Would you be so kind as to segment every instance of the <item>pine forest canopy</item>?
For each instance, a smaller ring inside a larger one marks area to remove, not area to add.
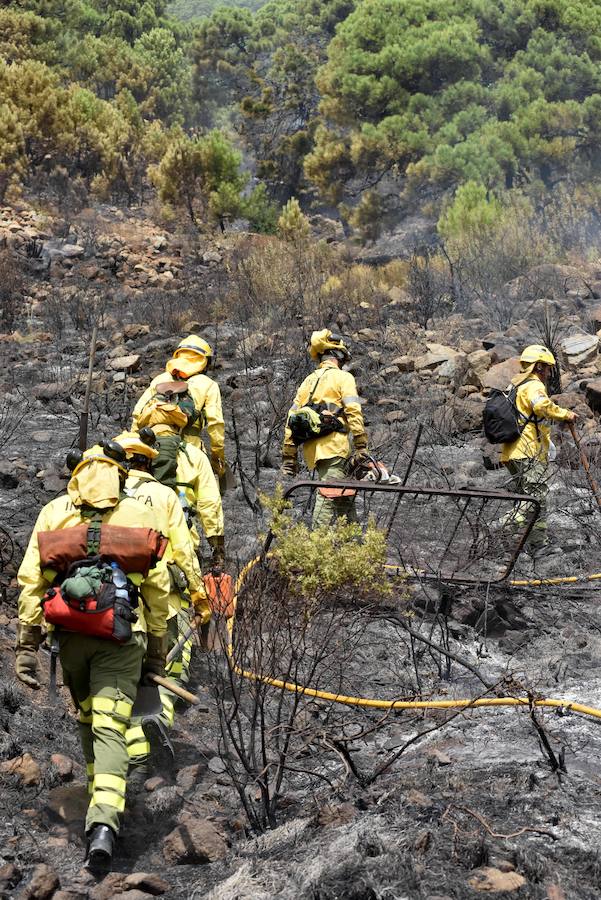
[[[153,185],[163,203],[182,207],[193,218],[241,214],[249,192],[249,170],[257,177],[252,215],[262,228],[272,227],[277,217],[268,198],[282,202],[311,188],[316,204],[336,202],[352,224],[363,226],[380,217],[391,197],[402,209],[425,203],[437,210],[461,185],[474,184],[493,194],[522,190],[536,200],[564,179],[597,183],[601,109],[601,0],[267,0],[245,0],[230,6],[203,0],[25,0],[13,0],[0,7],[0,198],[23,188],[78,192],[142,203]],[[192,173],[193,192],[180,181]],[[208,15],[181,21],[198,10]]]
[[[187,21],[210,16],[215,9],[222,6],[245,7],[254,10],[259,9],[267,0],[172,0],[167,7],[169,14],[183,21]]]

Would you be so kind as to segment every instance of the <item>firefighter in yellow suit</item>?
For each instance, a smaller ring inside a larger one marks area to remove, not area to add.
[[[546,385],[556,361],[550,350],[542,345],[530,345],[523,350],[520,359],[521,372],[512,379],[512,384],[517,387],[516,404],[520,419],[521,435],[517,440],[502,445],[500,461],[505,464],[512,477],[512,489],[519,493],[529,494],[540,503],[540,513],[532,529],[529,539],[529,550],[534,557],[543,552],[548,542],[547,527],[548,462],[550,442],[550,421],[571,422],[577,418],[577,414],[554,403],[548,396]],[[512,522],[517,529],[525,523],[524,514],[518,509],[512,515]]]
[[[160,566],[165,567],[169,593],[168,631],[168,652],[176,644],[182,633],[191,626],[188,610],[191,603],[202,624],[206,624],[211,616],[201,571],[181,505],[174,491],[156,480],[150,471],[151,461],[158,456],[158,452],[133,432],[123,432],[114,439],[125,451],[129,465],[129,473],[125,486],[125,493],[139,501],[154,512],[161,532],[170,540]],[[141,769],[146,766],[150,750],[149,738],[167,744],[165,729],[172,727],[174,720],[174,696],[167,688],[159,687],[162,710],[160,716],[150,716],[132,722],[126,734],[128,752],[131,762]],[[191,638],[167,666],[167,675],[175,682],[188,680],[192,643]],[[210,476],[214,486],[216,480]]]
[[[200,418],[186,426],[184,437],[187,442],[203,449],[201,434],[205,426],[210,440],[210,457],[212,469],[218,479],[225,473],[224,424],[220,390],[218,384],[205,373],[212,363],[214,356],[211,346],[202,338],[196,335],[190,335],[181,341],[166,365],[166,371],[156,376],[137,402],[133,410],[132,431],[138,432],[140,415],[146,405],[154,396],[156,386],[173,381],[187,381],[189,396],[190,394]]]
[[[310,357],[318,363],[318,368],[304,380],[297,391],[289,415],[308,403],[325,404],[326,409],[340,420],[343,429],[306,441],[302,444],[304,459],[308,469],[316,471],[320,481],[339,480],[346,478],[346,465],[352,454],[354,463],[358,463],[367,457],[368,440],[354,376],[341,368],[350,358],[350,352],[341,336],[333,333],[327,328],[312,333],[309,349]],[[345,516],[350,520],[356,520],[354,496],[331,497],[328,488],[318,489],[313,514],[313,528],[328,525],[336,517]],[[282,451],[282,476],[294,477],[298,472],[297,449],[290,428],[287,424]],[[349,439],[352,435],[352,447]]]
[[[167,646],[166,634],[168,607],[168,595],[159,570],[155,567],[146,574],[128,573],[128,582],[138,586],[137,620],[130,640],[123,644],[92,635],[57,629],[59,651],[65,686],[69,688],[78,713],[80,735],[86,766],[91,797],[86,819],[86,832],[88,837],[87,866],[92,869],[108,870],[112,859],[114,842],[125,805],[126,777],[129,763],[125,736],[140,679],[145,671],[164,675]],[[122,526],[137,529],[158,529],[156,518],[151,509],[121,493],[127,474],[122,450],[120,459],[110,455],[106,445],[89,449],[73,469],[66,494],[51,501],[40,512],[18,573],[19,596],[19,621],[16,651],[16,674],[23,683],[33,688],[38,688],[36,652],[42,641],[43,616],[41,600],[58,573],[42,568],[38,538],[39,533],[61,531],[67,540],[75,527],[91,521],[91,515],[101,516],[101,525]]]

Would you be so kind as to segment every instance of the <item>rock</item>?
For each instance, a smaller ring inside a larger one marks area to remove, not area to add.
[[[484,867],[474,871],[474,874],[467,880],[472,889],[481,892],[508,892],[517,890],[526,883],[526,879],[518,873],[514,872],[503,872],[499,869],[491,867]]]
[[[393,410],[388,413],[384,416],[384,420],[389,424],[393,424],[395,423],[404,421],[407,417],[407,413],[402,410]]]
[[[48,444],[53,438],[53,432],[46,430],[39,430],[41,431],[36,431],[31,434],[31,438],[34,442],[44,444]]]
[[[222,258],[221,254],[216,251],[206,251],[202,257],[202,262],[206,264],[218,264],[222,262]]]
[[[226,770],[226,766],[222,759],[217,756],[213,756],[209,761],[208,766],[209,770],[215,774],[223,774]]]
[[[438,381],[450,381],[457,383],[463,376],[467,370],[468,366],[466,354],[458,353],[457,355],[446,361],[435,370]]]
[[[586,400],[593,412],[601,412],[601,378],[591,380],[587,383],[585,391]]]
[[[45,864],[41,863],[34,868],[31,880],[24,890],[19,893],[19,900],[45,900],[52,897],[55,892],[60,886],[59,878],[55,871]]]
[[[163,855],[168,864],[208,863],[224,857],[227,853],[227,844],[223,835],[214,824],[205,819],[198,819],[188,815],[163,841]]]
[[[112,359],[109,363],[110,368],[117,371],[127,371],[132,372],[137,370],[140,366],[141,358],[139,354],[131,354],[133,355],[122,356]]]
[[[51,474],[43,478],[43,487],[46,492],[51,493],[58,493],[64,490],[66,485],[66,481],[56,474]]]
[[[85,251],[84,247],[78,244],[71,244],[67,243],[62,246],[58,252],[60,256],[62,256],[68,259],[73,259],[85,256],[84,255]]]
[[[144,788],[149,794],[160,788],[166,785],[165,779],[159,776],[155,776],[146,780],[144,784]]]
[[[177,786],[186,791],[191,790],[198,779],[202,769],[202,765],[198,763],[183,768],[178,772],[176,780]]]
[[[123,328],[123,335],[126,340],[132,340],[150,334],[150,326],[146,324],[138,323],[127,325]]]
[[[494,388],[501,390],[505,390],[511,380],[520,370],[519,358],[514,357],[492,366],[482,377],[482,386],[489,389]]]
[[[418,357],[415,361],[415,370],[434,370],[460,356],[466,356],[455,349],[435,343],[427,343],[428,352]]]
[[[481,387],[483,382],[484,377],[492,365],[492,358],[490,353],[485,350],[477,350],[468,354],[467,359],[470,371],[470,375],[473,375],[475,380],[474,383]]]
[[[122,896],[122,890],[125,885],[125,874],[114,872],[107,875],[104,879],[89,890],[89,900],[111,900],[116,896]]]
[[[426,750],[426,754],[429,758],[433,760],[440,766],[446,766],[452,764],[452,759],[446,754],[437,748],[430,748]]]
[[[401,373],[412,373],[415,369],[415,360],[411,357],[406,355],[395,358],[391,361],[390,366],[396,366]]]
[[[87,900],[88,892],[80,891],[76,889],[69,889],[65,890],[59,890],[52,895],[52,900]]]
[[[78,271],[80,275],[88,280],[93,280],[97,279],[100,274],[100,270],[98,266],[94,265],[87,265],[79,268]]]
[[[4,774],[17,775],[24,785],[33,785],[38,784],[41,780],[41,769],[39,765],[33,758],[30,753],[27,752],[13,759],[0,763],[0,772]]]
[[[154,249],[159,251],[167,248],[168,242],[166,235],[158,235],[153,238],[152,243]]]
[[[479,431],[482,427],[482,418],[484,407],[484,403],[483,398],[479,395],[472,395],[466,399],[455,398],[448,406],[452,414],[457,429],[461,432]]]
[[[169,890],[170,885],[156,873],[140,873],[132,873],[126,877],[124,884],[129,888],[134,888],[146,891],[149,894],[157,896],[162,894]]]
[[[560,343],[561,350],[565,361],[568,366],[575,368],[595,359],[598,353],[599,343],[599,336],[582,333],[564,338]]]
[[[116,895],[123,900],[149,900],[153,895],[146,892],[135,889],[127,890]]]
[[[11,863],[6,863],[0,867],[0,895],[5,896],[3,895],[18,884],[22,877],[21,872],[15,864]]]
[[[66,823],[79,822],[84,819],[89,803],[89,797],[85,785],[74,784],[59,786],[50,790],[48,795],[47,808],[55,817]]]
[[[60,753],[51,754],[50,761],[57,771],[62,780],[68,781],[72,777],[74,764],[72,759]]]

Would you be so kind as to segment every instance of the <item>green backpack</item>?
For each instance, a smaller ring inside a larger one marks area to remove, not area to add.
[[[178,453],[181,448],[185,448],[185,443],[180,435],[165,435],[157,438],[154,447],[159,450],[159,456],[152,461],[151,470],[154,477],[163,484],[177,491],[177,461]]]

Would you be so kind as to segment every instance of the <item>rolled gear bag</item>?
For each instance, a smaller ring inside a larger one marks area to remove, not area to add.
[[[127,527],[104,524],[99,527],[99,539],[93,538],[96,542],[93,555],[115,562],[127,574],[135,572],[147,577],[148,573],[162,557],[168,545],[168,539],[156,530],[147,528]],[[73,563],[84,559],[89,555],[89,546],[88,542],[90,527],[84,523],[75,527],[37,533],[41,568],[53,570],[57,572],[66,572]]]
[[[163,556],[168,544],[167,538],[153,529],[115,526],[101,524],[97,516],[88,524],[37,533],[41,569],[50,577],[54,576],[54,582],[40,602],[47,623],[67,630],[124,643],[132,637],[132,624],[137,621],[138,592],[126,575],[136,573],[145,577]]]

